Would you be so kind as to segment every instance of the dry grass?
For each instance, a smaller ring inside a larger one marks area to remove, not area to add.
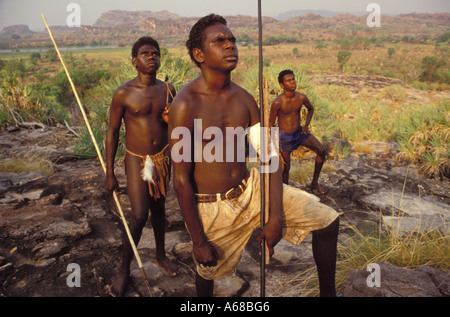
[[[347,228],[350,232],[347,239],[338,243],[338,256],[336,272],[336,288],[339,293],[345,285],[348,274],[351,269],[360,270],[366,270],[368,265],[372,263],[388,262],[394,265],[410,269],[414,269],[426,265],[435,267],[441,270],[448,270],[450,266],[450,236],[438,227],[427,231],[418,228],[408,233],[404,233],[394,225],[391,230],[381,229],[381,219],[376,233],[366,234],[362,232],[349,219],[341,219],[341,227]],[[314,297],[319,295],[318,278],[316,268],[314,265],[292,279],[281,285],[276,296],[291,296]],[[397,222],[400,223],[401,217]]]
[[[448,177],[450,174],[449,146],[450,142],[450,126],[442,124],[431,125],[423,124],[421,128],[414,133],[410,138],[408,142],[397,156],[396,158],[401,162],[410,162],[418,165],[421,173],[428,177],[434,177],[438,178],[442,175]]]
[[[309,182],[311,182],[313,175],[315,164],[315,160],[300,160],[292,157],[291,162],[291,167],[289,175],[289,179],[303,185]],[[328,173],[336,169],[332,163],[325,162],[322,168],[321,173]]]
[[[370,154],[372,153],[372,147],[370,145],[359,143],[357,143],[353,145],[352,148],[353,151],[361,153]]]
[[[20,173],[30,171],[42,171],[46,175],[53,174],[54,171],[52,162],[40,154],[36,154],[25,157],[13,156],[6,160],[0,162],[0,172]]]

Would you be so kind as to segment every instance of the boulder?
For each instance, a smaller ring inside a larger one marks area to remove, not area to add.
[[[413,270],[399,267],[386,262],[380,262],[379,265],[380,286],[379,284],[367,282],[372,279],[370,271],[362,270],[350,270],[342,294],[343,297],[442,297],[448,290],[448,282],[449,284],[448,271],[444,272],[434,269],[425,268]],[[439,290],[443,288],[443,293]]]

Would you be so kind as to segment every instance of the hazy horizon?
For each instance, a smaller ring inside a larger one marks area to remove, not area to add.
[[[24,0],[0,0],[0,30],[7,26],[25,24],[33,31],[43,31],[45,27],[41,17],[41,11],[45,15],[47,22],[51,25],[65,25],[67,17],[71,12],[66,11],[68,4],[75,2],[79,4],[81,9],[81,25],[93,25],[102,13],[112,10],[137,11],[147,11],[158,12],[166,10],[183,17],[199,17],[213,12],[222,15],[244,15],[257,16],[257,0],[231,0],[225,1],[219,0],[215,1],[209,0],[168,0],[164,2],[144,0],[130,0],[126,1],[116,0],[100,0],[96,1],[80,0],[42,0],[38,1]],[[450,13],[450,0],[422,0],[412,3],[408,0],[398,0],[394,1],[384,0],[373,1],[359,0],[317,0],[313,3],[302,0],[262,0],[262,15],[276,17],[289,11],[302,10],[324,10],[339,13],[364,13],[369,3],[375,2],[380,5],[382,14],[396,15],[410,13]]]

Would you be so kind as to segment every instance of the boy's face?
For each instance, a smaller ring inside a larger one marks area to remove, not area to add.
[[[160,52],[153,46],[149,44],[143,44],[138,50],[137,56],[132,59],[133,64],[139,72],[146,73],[156,73],[159,68],[161,63],[160,60]]]
[[[202,64],[211,68],[221,70],[231,71],[236,68],[238,61],[238,50],[236,44],[236,39],[228,27],[220,23],[216,23],[208,27],[204,30],[203,50],[195,49],[194,54],[195,58]]]
[[[289,91],[295,91],[296,89],[296,83],[295,76],[291,74],[287,74],[283,76],[283,82],[279,85],[283,88],[282,89]]]

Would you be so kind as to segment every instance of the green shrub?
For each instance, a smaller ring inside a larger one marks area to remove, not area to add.
[[[405,89],[401,86],[396,84],[385,87],[380,93],[380,97],[394,101],[401,101],[405,100],[406,96],[406,94]]]

